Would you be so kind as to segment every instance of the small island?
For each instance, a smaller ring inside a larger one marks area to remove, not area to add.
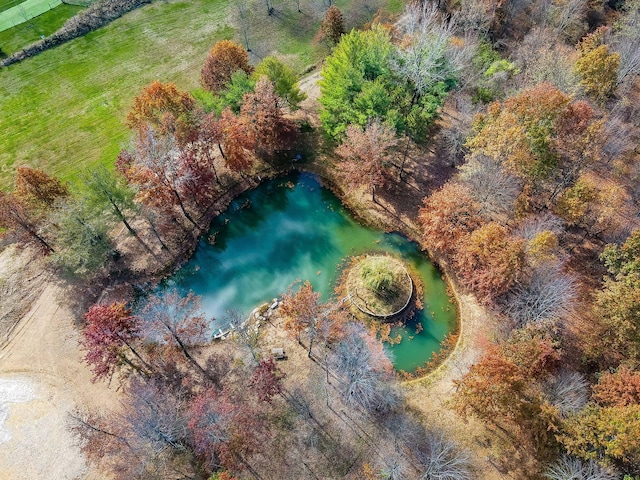
[[[406,268],[400,260],[388,255],[368,255],[355,259],[346,276],[346,288],[353,305],[366,314],[378,318],[391,319],[404,311],[410,303],[413,295],[413,282]]]

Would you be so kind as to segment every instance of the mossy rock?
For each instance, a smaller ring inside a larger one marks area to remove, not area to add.
[[[358,309],[367,314],[375,317],[390,318],[401,313],[409,304],[413,294],[413,283],[407,270],[401,261],[391,256],[385,255],[367,255],[362,257],[352,265],[347,274],[346,286],[352,302]]]

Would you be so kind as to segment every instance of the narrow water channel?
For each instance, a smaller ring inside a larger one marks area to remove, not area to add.
[[[455,325],[457,309],[448,296],[440,273],[412,242],[397,234],[389,234],[360,225],[342,206],[334,194],[322,186],[314,175],[300,174],[269,181],[234,200],[226,212],[215,219],[208,234],[203,236],[191,260],[167,281],[167,285],[186,291],[191,290],[202,297],[203,307],[208,316],[214,317],[214,328],[224,327],[226,313],[230,308],[248,314],[253,308],[278,296],[295,280],[309,280],[325,301],[331,297],[339,272],[339,266],[347,257],[372,252],[387,252],[400,256],[420,274],[424,283],[424,308],[403,328],[394,329],[391,335],[401,334],[402,342],[390,346],[396,369],[411,372],[426,362]]]

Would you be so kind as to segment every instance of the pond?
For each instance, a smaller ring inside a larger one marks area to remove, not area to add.
[[[405,327],[393,329],[391,336],[402,335],[402,342],[388,346],[396,369],[412,372],[429,360],[433,352],[438,351],[445,336],[456,326],[456,309],[446,292],[446,285],[439,272],[415,244],[398,234],[389,234],[360,225],[341,204],[336,196],[321,185],[317,177],[309,174],[297,174],[269,181],[233,201],[225,213],[215,219],[208,234],[203,236],[192,258],[166,284],[182,291],[191,290],[202,297],[203,310],[214,319],[214,329],[224,328],[226,312],[233,309],[248,315],[255,307],[280,295],[296,280],[309,280],[325,302],[331,297],[343,260],[350,256],[376,252],[387,252],[403,258],[421,277],[424,283],[423,307]]]

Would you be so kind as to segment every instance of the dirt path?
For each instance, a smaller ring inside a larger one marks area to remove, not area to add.
[[[43,479],[98,479],[104,477],[89,469],[68,428],[68,415],[76,406],[102,409],[117,402],[116,394],[104,385],[91,383],[91,374],[83,363],[78,343],[78,330],[73,321],[73,314],[65,307],[61,288],[49,280],[28,312],[19,322],[0,352],[0,480]],[[20,256],[9,261],[6,257],[12,253],[5,250],[0,256],[0,279],[11,271],[12,262],[20,262]],[[13,301],[9,298],[3,298],[3,303]]]

